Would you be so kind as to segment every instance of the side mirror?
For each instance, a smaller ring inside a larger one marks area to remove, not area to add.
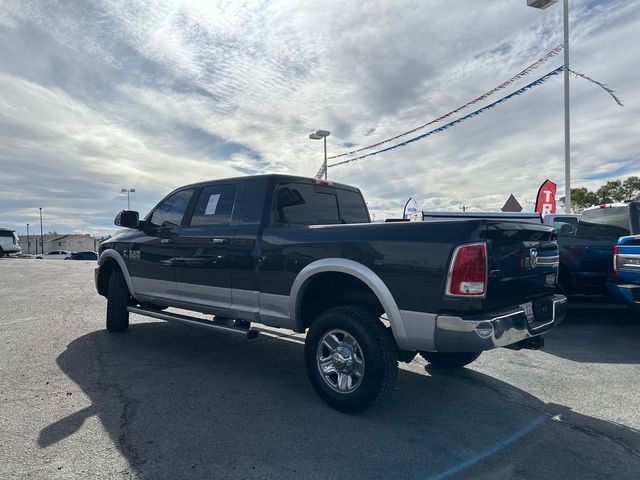
[[[117,226],[121,226],[121,227],[138,229],[140,226],[139,217],[139,213],[136,211],[124,211],[119,212],[115,218],[114,223]]]

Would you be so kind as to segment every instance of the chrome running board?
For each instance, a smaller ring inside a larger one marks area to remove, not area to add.
[[[146,308],[130,306],[126,308],[129,312],[151,317],[167,321],[199,327],[226,333],[243,336],[248,339],[255,339],[258,335],[258,331],[234,326],[221,324],[198,318]]]

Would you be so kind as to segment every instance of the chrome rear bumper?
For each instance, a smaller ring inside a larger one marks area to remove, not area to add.
[[[434,346],[438,352],[474,352],[512,345],[526,339],[537,336],[551,329],[563,320],[567,309],[567,298],[561,295],[554,295],[537,301],[541,306],[547,303],[551,311],[541,319],[541,314],[532,321],[528,320],[523,308],[515,307],[509,311],[498,314],[466,318],[448,315],[437,315],[434,336]]]

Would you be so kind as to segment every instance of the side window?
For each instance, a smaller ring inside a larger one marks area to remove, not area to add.
[[[235,185],[218,185],[203,188],[196,204],[190,224],[191,226],[204,225],[211,225],[228,224],[230,223],[235,201],[236,191]]]
[[[181,224],[184,214],[194,190],[195,189],[188,189],[186,190],[182,190],[172,195],[159,204],[153,212],[149,220],[150,223],[154,226],[177,226]]]
[[[276,222],[299,225],[312,225],[335,224],[340,223],[338,209],[337,198],[333,190],[308,184],[290,183],[280,187],[276,193],[275,208]]]

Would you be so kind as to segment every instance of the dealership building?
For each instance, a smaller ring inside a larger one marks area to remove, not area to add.
[[[45,234],[41,240],[41,235],[30,235],[28,241],[26,235],[19,236],[19,243],[23,253],[26,254],[46,253],[58,250],[64,250],[73,252],[78,251],[96,251],[99,243],[95,236],[88,234]]]

